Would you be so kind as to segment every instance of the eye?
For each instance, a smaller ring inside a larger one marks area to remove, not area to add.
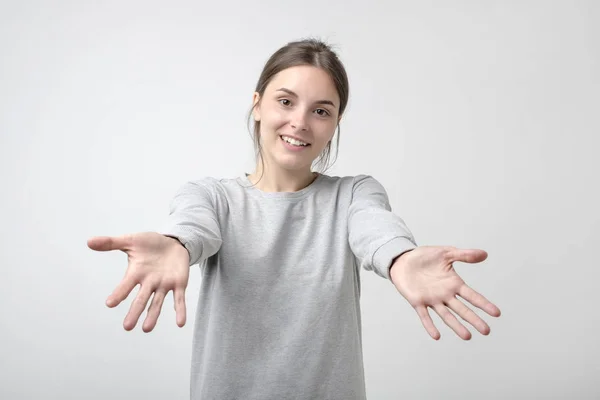
[[[279,102],[284,106],[289,106],[291,103],[289,99],[280,99]]]
[[[314,111],[320,116],[329,116],[330,114],[327,110],[323,109],[318,109]]]

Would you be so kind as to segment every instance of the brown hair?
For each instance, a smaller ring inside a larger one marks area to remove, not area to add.
[[[298,41],[290,42],[275,52],[267,61],[258,80],[255,90],[260,96],[260,102],[267,86],[275,75],[288,68],[306,65],[320,68],[329,74],[333,81],[340,99],[340,103],[338,115],[341,117],[347,105],[349,96],[349,87],[348,78],[344,66],[330,46],[317,39],[306,39]],[[330,164],[331,152],[331,141],[314,164],[323,167],[320,172],[324,172],[331,167],[337,158],[337,153],[339,149],[340,128],[338,123],[335,160]],[[262,149],[260,145],[260,121],[254,121],[254,126],[252,134],[257,159],[260,156],[264,168],[264,161],[262,155]],[[248,117],[248,126],[252,120],[252,115],[255,105],[250,111]]]

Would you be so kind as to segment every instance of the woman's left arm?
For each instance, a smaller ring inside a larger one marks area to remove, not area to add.
[[[500,317],[500,309],[466,284],[454,269],[453,262],[478,263],[487,259],[487,252],[477,249],[460,249],[449,246],[418,246],[412,234],[402,219],[392,212],[386,191],[380,183],[372,177],[363,175],[355,178],[353,186],[353,196],[348,215],[348,226],[350,246],[362,267],[390,280],[399,292],[414,308],[427,332],[433,339],[438,340],[440,335],[429,314],[429,308],[433,309],[448,326],[462,339],[467,340],[471,339],[471,333],[454,315],[450,309],[484,335],[490,334],[490,328],[479,316],[462,301],[457,298],[459,297],[493,317]]]

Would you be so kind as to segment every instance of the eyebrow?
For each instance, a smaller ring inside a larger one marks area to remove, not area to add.
[[[293,91],[283,87],[278,89],[277,90],[277,91],[281,91],[287,93],[292,96],[297,97],[299,96],[294,92]],[[320,101],[316,101],[315,104],[319,104],[330,105],[334,107],[335,107],[335,105],[332,101],[328,100],[318,100]]]

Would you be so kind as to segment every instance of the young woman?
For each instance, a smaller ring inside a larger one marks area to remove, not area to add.
[[[140,284],[139,291],[124,321],[124,329],[132,330],[152,297],[142,329],[149,333],[155,326],[166,294],[173,290],[178,326],[183,326],[187,318],[184,297],[191,265],[201,264],[202,282],[195,322],[191,376],[192,399],[360,399],[366,398],[362,355],[359,272],[362,267],[388,279],[415,309],[426,331],[435,339],[441,337],[427,310],[431,307],[456,334],[467,341],[472,336],[451,310],[485,336],[491,329],[458,296],[493,316],[501,315],[498,308],[465,284],[453,269],[453,262],[481,263],[488,255],[483,251],[444,247],[418,246],[402,219],[392,213],[385,189],[371,176],[335,177],[312,171],[316,164],[328,165],[333,139],[345,109],[349,93],[347,74],[337,56],[327,45],[314,39],[289,43],[269,58],[255,88],[252,112],[257,159],[255,171],[232,179],[203,178],[183,185],[172,201],[169,224],[164,231],[91,238],[87,246],[98,251],[120,250],[128,254],[128,267],[124,278],[107,300],[108,307],[116,307]]]

